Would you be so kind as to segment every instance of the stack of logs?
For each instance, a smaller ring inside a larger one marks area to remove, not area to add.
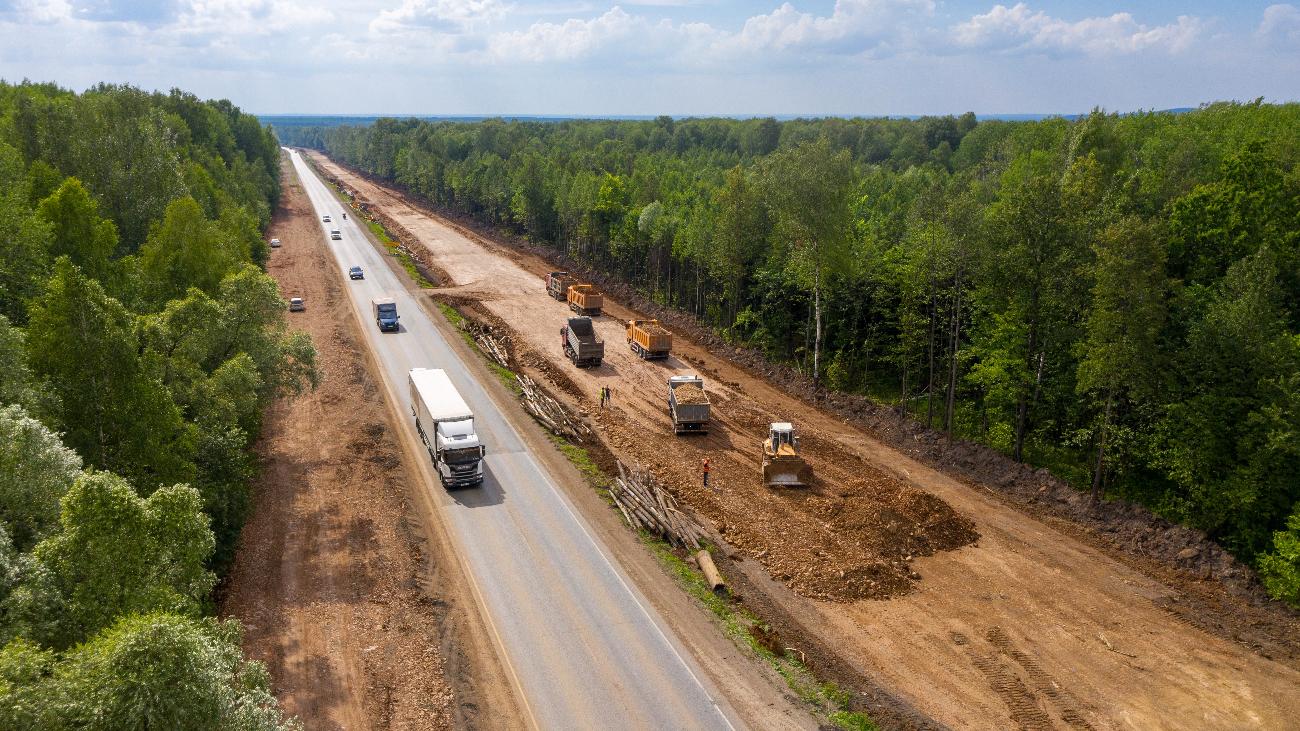
[[[721,596],[726,596],[728,589],[708,550],[702,547],[705,535],[702,529],[678,509],[675,499],[654,481],[650,475],[627,468],[619,461],[619,474],[610,490],[611,497],[630,525],[659,536],[670,543],[692,552],[694,560],[711,590]]]
[[[482,352],[490,359],[502,367],[510,368],[510,357],[508,347],[508,336],[498,337],[487,327],[473,327],[473,337]]]
[[[520,400],[525,409],[552,433],[575,442],[589,441],[594,436],[591,427],[580,419],[572,415],[565,406],[542,390],[533,379],[526,375],[515,374],[520,388]],[[495,363],[505,368],[511,368],[510,344],[509,335],[497,335],[491,326],[470,321],[467,328],[482,353]]]
[[[537,386],[536,382],[527,375],[517,374],[516,378],[521,389],[520,400],[525,409],[546,428],[556,435],[578,442],[591,440],[593,434],[590,426],[570,414],[564,406]]]
[[[640,528],[659,536],[670,543],[691,550],[699,550],[705,537],[702,529],[678,509],[675,499],[652,479],[649,475],[627,468],[619,461],[619,475],[610,491],[616,505],[633,528]]]

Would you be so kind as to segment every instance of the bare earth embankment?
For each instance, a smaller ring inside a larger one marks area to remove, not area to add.
[[[415,491],[423,489],[407,467],[360,336],[310,206],[290,166],[285,165],[285,194],[269,235],[281,238],[284,247],[272,251],[268,267],[285,296],[303,296],[308,310],[290,314],[291,324],[312,334],[323,379],[318,389],[270,408],[258,452],[262,460],[252,514],[242,534],[238,556],[223,590],[222,612],[245,623],[245,652],[269,665],[275,691],[287,711],[300,717],[309,729],[419,729],[495,727],[482,706],[496,705],[505,724],[511,704],[490,702],[506,690],[491,687],[479,666],[492,656],[473,649],[476,636],[468,628],[474,614],[461,594],[454,569],[432,540]]]
[[[1120,560],[1070,526],[1021,511],[989,488],[942,473],[874,439],[869,433],[795,398],[784,384],[757,376],[678,334],[671,359],[642,362],[627,349],[620,320],[641,315],[610,301],[596,328],[607,344],[603,368],[576,370],[560,353],[558,331],[568,314],[567,306],[546,297],[540,276],[549,263],[475,234],[318,156],[316,161],[427,251],[432,265],[448,286],[432,295],[453,300],[511,333],[516,358],[570,403],[590,414],[616,457],[648,467],[730,545],[731,560],[722,567],[734,576],[745,601],[769,619],[786,644],[837,679],[860,679],[887,724],[999,729],[1106,728],[1268,729],[1292,727],[1300,714],[1300,677],[1293,652],[1269,656],[1210,628],[1214,621],[1184,622],[1166,608],[1184,596],[1179,586],[1136,562]],[[808,491],[774,491],[760,487],[758,445],[768,421],[795,421],[817,478]],[[694,371],[705,375],[716,418],[711,433],[703,438],[673,438],[665,410],[665,378]],[[600,411],[595,399],[601,386],[614,388],[614,408]],[[712,490],[700,485],[699,464],[704,456],[712,460]],[[893,713],[889,704],[917,710],[918,714]]]

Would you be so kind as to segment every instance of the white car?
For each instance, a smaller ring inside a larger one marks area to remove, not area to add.
[[[323,216],[322,221],[328,223],[332,222],[331,216],[327,214]]]
[[[299,297],[294,297],[289,299],[289,311],[296,312],[305,311],[305,305],[303,299]]]
[[[281,240],[278,238],[272,238],[269,243],[271,248],[281,248]]]

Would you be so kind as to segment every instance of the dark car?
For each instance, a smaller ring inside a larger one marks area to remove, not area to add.
[[[354,266],[349,269],[349,276],[351,280],[359,280],[364,279],[364,272],[360,266]]]

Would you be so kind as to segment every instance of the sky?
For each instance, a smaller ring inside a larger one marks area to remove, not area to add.
[[[996,2],[969,0],[410,0],[0,0],[0,79],[50,81],[78,90],[102,81],[163,90],[178,87],[207,98],[226,98],[254,113],[473,115],[862,115],[1080,113],[1099,107],[1112,111],[1185,107],[1224,99],[1300,100],[1300,3],[1128,0]]]

